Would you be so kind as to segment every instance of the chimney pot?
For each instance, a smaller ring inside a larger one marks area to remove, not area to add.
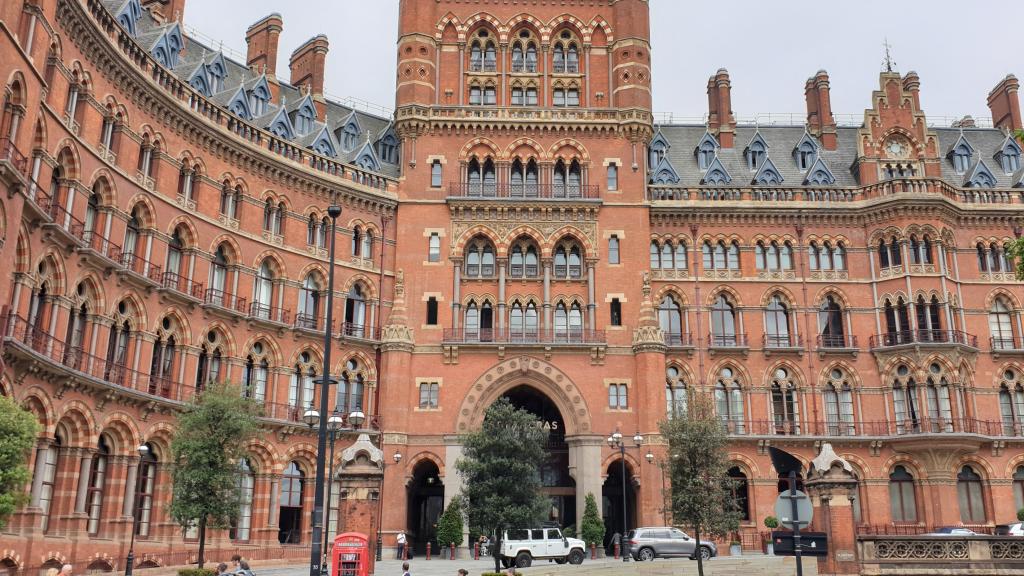
[[[835,150],[837,146],[837,136],[836,123],[831,109],[830,94],[830,81],[827,71],[819,70],[814,77],[808,79],[805,85],[805,95],[807,110],[807,122],[808,130],[812,135],[817,136],[826,150]]]
[[[1012,74],[1008,74],[988,95],[988,105],[992,115],[993,123],[995,127],[1014,131],[1023,129],[1019,98],[1020,81]]]

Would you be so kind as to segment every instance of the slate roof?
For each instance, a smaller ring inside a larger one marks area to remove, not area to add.
[[[963,128],[962,132],[964,137],[974,150],[967,174],[973,173],[977,164],[983,160],[996,180],[996,188],[1009,188],[1021,183],[1019,174],[1006,174],[999,162],[994,159],[997,152],[1001,150],[1006,139],[1006,135],[1002,130],[990,128]],[[964,175],[957,174],[949,158],[942,157],[942,178],[960,187],[964,180]],[[940,143],[948,142],[953,143],[957,142],[961,133],[961,128],[939,128],[934,130],[938,135]]]

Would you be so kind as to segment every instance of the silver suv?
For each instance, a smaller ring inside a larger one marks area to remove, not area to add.
[[[695,539],[675,527],[640,527],[627,533],[626,541],[630,555],[637,561],[647,561],[659,557],[687,557],[694,560],[698,552],[704,560],[717,556],[717,546],[712,542],[702,541],[698,543]]]

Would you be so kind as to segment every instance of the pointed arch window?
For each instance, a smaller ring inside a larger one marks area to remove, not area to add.
[[[91,236],[95,231],[101,201],[99,194],[93,192],[89,197],[87,203],[83,230],[86,241],[92,243]]]
[[[891,346],[913,343],[913,334],[910,323],[909,307],[901,295],[894,304],[890,299],[886,299],[884,306],[884,311],[886,322],[885,346]]]
[[[781,296],[776,294],[770,298],[765,312],[766,346],[775,348],[792,346],[793,344],[790,332],[790,312],[788,306]]]
[[[716,382],[714,394],[716,409],[724,427],[729,434],[745,434],[745,421],[743,391],[732,367],[723,367]]]
[[[103,500],[106,483],[107,472],[111,451],[105,435],[101,435],[98,444],[96,453],[92,457],[88,483],[87,500],[87,512],[88,516],[87,531],[90,536],[96,536],[100,533],[103,507]]]
[[[224,305],[226,284],[228,268],[228,261],[223,244],[216,249],[213,261],[211,265],[211,303],[218,305]]]
[[[263,261],[258,269],[254,285],[254,291],[252,311],[253,315],[259,318],[270,319],[272,314],[273,306],[273,297],[275,277],[268,258]]]
[[[481,237],[471,242],[467,247],[465,255],[465,274],[467,278],[490,278],[494,276],[495,272],[495,264],[496,260],[494,246],[487,240]]]
[[[309,406],[314,400],[314,394],[317,371],[315,367],[311,364],[311,357],[309,352],[303,352],[302,351],[291,375],[289,384],[288,405],[293,408],[303,409],[305,406]]]
[[[950,387],[945,377],[940,376],[934,372],[941,370],[938,365],[932,365],[933,374],[927,379],[926,388],[926,399],[931,432],[954,432],[953,418],[950,394]]]
[[[1004,436],[1019,436],[1024,435],[1024,387],[1017,369],[1009,368],[1003,372],[999,393],[1000,409]]]
[[[175,361],[176,343],[174,335],[170,335],[165,338],[161,336],[154,342],[151,362],[149,394],[157,394],[166,397],[170,397],[175,376]]]
[[[55,487],[61,462],[60,458],[64,443],[61,433],[55,433],[53,442],[48,446],[38,449],[44,451],[40,457],[35,472],[38,476],[39,487],[38,498],[38,506],[42,516],[41,529],[46,534],[49,530],[51,519],[52,505],[55,494]]]
[[[910,474],[904,466],[895,466],[889,477],[889,493],[891,518],[893,522],[917,522],[916,494],[914,477]]]
[[[206,336],[210,342],[201,347],[197,364],[195,390],[198,395],[211,384],[220,381],[220,374],[223,357],[220,347],[215,345],[216,334],[212,332]]]
[[[840,348],[848,346],[845,331],[844,313],[840,304],[833,295],[827,295],[818,310],[818,325],[820,345],[825,348]]]
[[[304,488],[306,483],[304,474],[296,462],[292,461],[285,470],[281,480],[279,519],[278,523],[279,531],[279,544],[301,544]]]
[[[346,297],[345,306],[345,326],[344,331],[345,335],[359,338],[363,338],[366,333],[366,318],[367,304],[363,288],[361,284],[355,282],[350,289]]]
[[[717,347],[734,347],[738,345],[737,324],[737,314],[734,306],[724,294],[718,296],[714,302],[711,310],[712,322],[711,345]]]
[[[321,294],[319,282],[315,274],[309,273],[303,281],[299,294],[298,311],[296,318],[296,323],[298,327],[314,330],[319,329],[320,307]]]
[[[255,472],[248,458],[243,458],[239,461],[238,468],[237,486],[239,497],[239,509],[237,520],[232,523],[229,532],[229,538],[234,541],[249,542],[252,523],[252,515],[255,481]]]
[[[733,502],[739,514],[739,519],[743,521],[749,521],[751,517],[749,502],[749,484],[747,475],[736,465],[729,469],[727,474],[732,483],[731,492]]]
[[[910,241],[911,263],[919,265],[926,264],[934,264],[933,245],[929,236],[925,235],[919,240],[916,235],[912,235]]]
[[[771,388],[771,395],[775,433],[784,435],[793,434],[799,434],[799,407],[795,384],[787,368],[779,368],[774,372]]]
[[[855,434],[853,393],[845,371],[840,368],[833,368],[829,374],[829,379],[824,388],[823,397],[829,434],[834,436],[838,435],[849,436]]]
[[[359,362],[352,358],[347,363],[339,381],[336,401],[337,411],[348,414],[354,411],[362,411],[364,404],[365,379]]]
[[[135,535],[143,538],[149,536],[150,532],[158,462],[153,446],[148,443],[144,445],[148,448],[142,455],[138,466],[138,479],[136,484],[135,497],[136,516]]]
[[[677,417],[682,417],[687,414],[688,396],[688,389],[687,384],[679,368],[675,366],[669,366],[666,371],[666,414],[669,419]]]
[[[253,345],[252,353],[246,357],[245,369],[243,374],[242,391],[243,397],[251,399],[259,403],[263,403],[265,398],[267,384],[269,373],[269,364],[267,360],[258,356],[263,353],[263,344],[259,342]]]
[[[897,367],[897,378],[893,385],[894,410],[898,434],[917,433],[921,432],[921,413],[919,407],[918,391],[914,378],[905,378],[909,373],[909,368],[904,365]]]
[[[972,466],[963,466],[957,476],[957,490],[961,521],[966,524],[980,524],[986,522],[986,513],[983,496],[983,485],[981,476],[976,472]]]
[[[989,314],[989,326],[992,344],[992,348],[996,350],[1010,350],[1020,348],[1014,333],[1014,314],[1004,298],[1000,297],[995,300]]]
[[[130,324],[125,320],[119,324],[115,322],[111,327],[106,358],[107,360],[104,375],[106,381],[114,383],[121,383],[126,372],[129,343],[132,339]]]
[[[134,268],[134,255],[138,252],[141,224],[138,207],[137,206],[132,209],[127,225],[124,239],[123,248],[124,265]]]
[[[666,295],[661,300],[658,311],[659,317],[659,325],[664,334],[667,345],[672,345],[679,346],[683,344],[683,325],[682,310],[679,304],[672,296]]]
[[[1018,466],[1015,471],[1012,478],[1013,482],[1013,489],[1015,505],[1015,509],[1019,510],[1024,507],[1024,466]]]

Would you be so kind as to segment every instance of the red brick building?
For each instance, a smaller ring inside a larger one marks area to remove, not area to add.
[[[0,152],[3,221],[0,257],[13,268],[0,296],[6,307],[1,390],[35,412],[45,427],[32,458],[31,500],[0,536],[0,570],[30,570],[70,560],[94,570],[122,570],[135,507],[140,566],[184,564],[194,535],[170,521],[168,451],[176,409],[211,381],[228,378],[265,406],[265,430],[238,468],[243,497],[238,525],[212,535],[214,549],[243,548],[252,558],[302,557],[309,538],[316,436],[302,421],[322,366],[331,202],[342,205],[337,241],[332,407],[369,416],[359,435],[349,430],[338,440],[330,531],[382,532],[389,548],[400,528],[422,549],[445,502],[458,493],[459,434],[478,424],[487,406],[502,395],[539,415],[550,430],[551,463],[542,471],[554,521],[575,525],[588,492],[600,497],[609,528],[664,522],[658,422],[685,409],[688,393],[711,393],[730,435],[746,534],[756,533],[780,489],[766,450],[779,445],[808,460],[825,439],[856,468],[855,522],[862,526],[991,525],[1008,521],[1024,502],[1024,376],[1020,286],[1005,248],[1024,224],[1021,147],[1007,132],[1022,127],[1016,78],[1008,76],[987,95],[993,120],[938,127],[920,110],[918,75],[883,72],[862,119],[844,126],[831,113],[828,75],[821,70],[806,82],[807,119],[757,126],[737,122],[727,70],[709,78],[706,123],[662,126],[651,112],[649,6],[645,0],[519,4],[401,1],[395,114],[387,119],[324,98],[325,37],[313,37],[290,56],[290,81],[276,67],[282,18],[271,14],[248,29],[245,63],[184,35],[180,23],[184,0],[30,0],[0,6],[0,74],[5,86]],[[605,439],[616,430],[645,439],[626,451],[626,479]]]

